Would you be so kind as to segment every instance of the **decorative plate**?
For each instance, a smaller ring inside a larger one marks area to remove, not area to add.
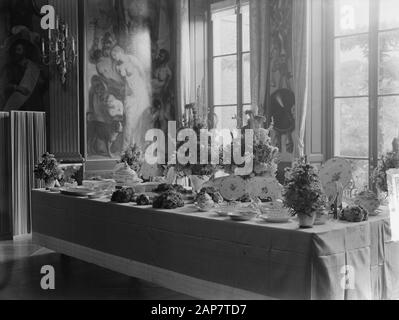
[[[219,187],[220,191],[220,192],[223,198],[228,201],[235,201],[244,196],[246,192],[246,183],[244,179],[238,176],[230,176],[222,179]]]
[[[342,204],[342,200],[344,188],[338,183],[330,181],[325,185],[323,185],[323,189],[328,199],[329,206],[333,205],[335,200],[337,200],[338,205]]]
[[[245,214],[237,212],[235,213],[229,213],[228,216],[234,221],[248,221],[252,220],[255,216],[256,215],[250,214]]]
[[[229,214],[232,213],[231,211],[226,209],[227,208],[222,208],[224,209],[218,209],[215,211],[218,216],[221,217],[228,217]]]
[[[218,190],[220,190],[222,182],[228,177],[221,177],[211,180],[208,181],[204,183],[203,187],[213,187]]]
[[[282,187],[275,178],[271,177],[255,177],[250,179],[248,185],[248,191],[249,195],[253,198],[258,198],[262,200],[268,200],[270,197],[272,201],[275,201],[282,198]]]
[[[260,218],[266,222],[271,223],[286,223],[290,222],[291,216],[283,215],[278,216],[276,215],[269,216],[267,215],[261,215]]]
[[[332,183],[339,182],[343,188],[347,187],[352,179],[352,168],[350,162],[345,159],[339,158],[333,158],[328,161],[324,164],[320,170],[319,175],[323,188],[328,188],[327,186]]]

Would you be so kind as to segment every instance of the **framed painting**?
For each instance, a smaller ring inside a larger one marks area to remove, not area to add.
[[[40,27],[41,14],[39,8],[47,2],[44,0],[0,0],[0,111],[34,111],[47,112],[49,104],[49,71],[47,66],[43,62],[41,56],[41,38],[43,35],[43,31]]]
[[[119,159],[122,152],[135,144],[144,149],[146,145],[145,135],[148,130],[154,128],[166,130],[168,121],[174,120],[176,88],[174,74],[176,57],[174,24],[175,0],[83,0],[81,7],[81,24],[84,29],[81,51],[82,88],[81,97],[84,102],[83,118],[84,128],[84,150],[88,163],[86,171],[107,169]]]

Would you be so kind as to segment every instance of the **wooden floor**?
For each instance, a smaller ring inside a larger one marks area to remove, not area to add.
[[[0,300],[11,299],[64,299],[68,299],[135,300],[186,300],[192,298],[138,279],[132,278],[104,269],[100,267],[58,254],[33,244],[29,236],[11,241],[0,241]],[[55,270],[55,290],[47,291],[41,289],[40,282],[43,275],[39,274],[43,265],[52,265]]]

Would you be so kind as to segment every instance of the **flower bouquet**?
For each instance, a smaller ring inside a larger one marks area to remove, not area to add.
[[[135,144],[134,145],[128,148],[121,154],[121,158],[119,162],[120,164],[126,163],[133,171],[138,172],[139,172],[142,166],[143,162],[143,153],[140,147]]]
[[[47,189],[54,187],[57,181],[63,177],[63,171],[60,166],[54,155],[47,152],[47,153],[42,156],[42,161],[36,165],[34,170],[35,178],[44,181],[45,185]]]
[[[253,161],[253,172],[251,176],[264,176],[268,175],[274,177],[277,171],[279,151],[279,148],[273,146],[270,136],[271,126],[269,129],[259,128],[254,130],[253,145],[253,152],[244,154],[244,159],[247,161]],[[244,164],[239,165],[234,163],[234,159],[229,163],[224,162],[223,155],[226,151],[226,147],[236,151],[239,143],[241,147],[241,153],[245,152],[245,144],[243,136],[240,140],[234,139],[231,145],[223,146],[220,151],[220,167],[227,173],[232,174],[236,174],[236,169],[244,166]]]
[[[254,149],[253,153],[254,157],[254,171],[256,175],[263,175],[267,174],[275,177],[277,170],[278,157],[279,153],[279,149],[273,146],[271,140],[270,136],[270,132],[271,128],[267,129],[259,129],[255,130],[254,141]]]

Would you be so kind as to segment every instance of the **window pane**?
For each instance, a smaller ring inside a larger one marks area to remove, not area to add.
[[[399,27],[399,1],[397,0],[380,0],[380,29],[390,29]]]
[[[399,31],[395,31],[393,32],[384,32],[380,33],[379,38],[380,42],[379,46],[380,50],[380,66],[379,70],[380,74],[379,81],[380,81],[379,86],[380,94],[384,94],[399,93]]]
[[[250,51],[250,20],[249,9],[249,5],[244,5],[246,6],[242,6],[241,10],[242,16],[242,28],[243,36],[242,34],[243,42],[243,51]]]
[[[369,101],[368,98],[354,98],[352,99],[336,99],[335,104],[335,116],[334,120],[335,128],[335,152],[336,156],[349,157],[361,157],[368,158],[369,154],[369,150],[368,146],[369,142],[369,112],[368,105]]]
[[[364,189],[368,189],[369,183],[369,161],[367,160],[347,160],[351,162],[352,166],[352,173],[354,186],[353,187],[359,192],[363,191]]]
[[[237,16],[234,9],[229,9],[227,10],[221,11],[213,15],[213,46],[214,56],[228,54],[237,52]]]
[[[243,54],[243,103],[246,104],[250,104],[251,102],[251,87],[250,68],[250,55],[249,53],[247,54]]]
[[[236,55],[232,56],[224,57],[219,57],[214,59],[214,105],[230,105],[237,104],[237,56]]]
[[[336,35],[345,35],[359,33],[364,32],[368,32],[369,26],[369,0],[335,0],[335,31]]]
[[[252,110],[252,106],[250,105],[244,105],[243,108],[243,113],[242,117],[243,121],[243,126],[244,126],[248,125],[249,117],[250,116],[246,114],[247,111],[251,111]]]
[[[335,40],[336,49],[335,62],[335,96],[351,96],[368,95],[368,78],[369,74],[368,57],[368,36],[356,36],[354,37],[344,38]]]
[[[379,156],[387,152],[392,151],[392,142],[394,138],[399,136],[399,96],[391,96],[387,97],[381,97],[379,101]]]
[[[215,118],[215,128],[218,129],[237,129],[237,106],[226,106],[222,107],[216,107],[214,108]]]

